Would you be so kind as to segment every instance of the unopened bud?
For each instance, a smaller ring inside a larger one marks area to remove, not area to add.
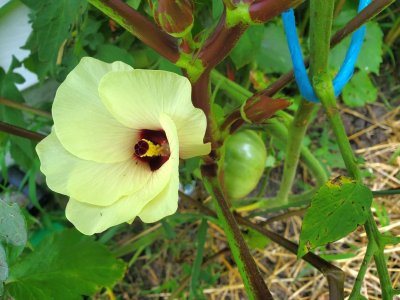
[[[194,6],[191,0],[159,0],[157,5],[154,10],[154,17],[159,26],[166,32],[172,36],[180,38],[185,36],[192,30],[194,18],[193,14]]]
[[[247,122],[252,123],[260,123],[269,118],[279,110],[281,110],[287,107],[291,104],[289,101],[282,99],[273,99],[269,97],[265,96],[260,96],[256,95],[247,100],[241,108],[241,114],[242,118]]]

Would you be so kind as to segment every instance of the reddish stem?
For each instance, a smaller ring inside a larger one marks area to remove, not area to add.
[[[38,142],[42,140],[42,139],[46,137],[46,135],[45,135],[28,130],[25,129],[11,124],[2,122],[0,120],[0,132],[4,132],[17,136],[29,139]]]
[[[192,83],[192,99],[194,106],[203,110],[207,118],[207,126],[206,133],[204,138],[205,142],[211,142],[212,146],[212,149],[217,149],[221,146],[218,138],[219,136],[217,127],[214,123],[214,119],[212,115],[210,103],[210,73],[207,69],[199,78],[196,82]],[[210,156],[214,156],[211,153]]]
[[[262,23],[266,22],[271,19],[280,14],[284,11],[301,3],[303,0],[278,0],[280,1],[274,0],[257,0],[251,4],[249,10],[252,21],[258,23]]]
[[[176,39],[164,32],[157,26],[121,0],[90,0],[88,1],[127,30],[136,36],[144,43],[155,50],[161,55],[174,63],[179,59],[179,53]]]
[[[226,23],[226,9],[224,12],[214,32],[207,40],[199,53],[199,57],[207,69],[210,69],[214,67],[226,57],[236,44],[249,25],[250,24],[240,23],[232,27],[228,27]],[[264,1],[259,1],[252,4],[249,9],[251,18],[255,22],[263,23],[268,21],[291,7],[296,3],[301,2],[298,0],[262,0]]]
[[[226,24],[226,11],[224,11],[216,28],[212,35],[206,41],[199,53],[199,57],[203,63],[206,68],[210,70],[223,60],[233,48],[236,44],[244,32],[249,26],[241,23],[233,27],[228,28]]]

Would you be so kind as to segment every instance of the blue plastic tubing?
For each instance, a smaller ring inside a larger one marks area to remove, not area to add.
[[[289,48],[293,66],[295,79],[301,94],[304,98],[312,102],[318,103],[320,102],[313,89],[311,84],[304,64],[298,37],[297,35],[295,18],[293,9],[289,9],[282,14],[283,23],[287,41]],[[343,63],[333,82],[335,96],[339,96],[343,88],[351,78],[353,74],[356,61],[362,46],[363,40],[365,36],[366,27],[364,25],[353,33],[350,45],[348,49]],[[358,9],[358,13],[365,8],[372,0],[360,0]]]

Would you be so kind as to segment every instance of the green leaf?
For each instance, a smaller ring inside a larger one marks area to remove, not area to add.
[[[166,239],[170,240],[174,240],[172,239],[176,238],[176,233],[173,226],[168,222],[168,219],[162,219],[161,222],[162,227],[164,231]]]
[[[237,69],[239,69],[248,64],[254,61],[255,58],[261,47],[261,42],[263,37],[264,31],[264,26],[260,25],[254,25],[249,28],[242,36],[237,44],[230,54],[230,56],[234,63]]]
[[[362,70],[379,74],[379,70],[382,59],[383,33],[378,23],[371,20],[367,25],[365,39],[355,66]],[[333,49],[331,50],[330,63],[330,67],[334,70],[338,70],[343,61],[350,42],[351,37],[348,37]],[[345,25],[352,18],[356,15],[356,10],[344,10],[334,22],[334,29],[339,29]]]
[[[48,0],[37,1],[31,0],[22,0],[32,11],[30,18],[33,30],[24,48],[32,51],[29,61],[29,65],[38,67],[32,71],[36,71],[40,79],[44,79],[47,74],[55,71],[57,56],[61,47],[63,47],[65,41],[71,38],[74,23],[78,21],[81,14],[87,6],[87,2],[79,0],[56,0],[58,1]]]
[[[19,137],[10,135],[9,138],[11,142],[11,147],[10,151],[13,158],[17,164],[26,170],[30,168],[35,157],[33,143],[29,140]],[[14,74],[13,70],[21,64],[14,59],[12,65],[6,74],[0,67],[0,96],[6,98],[23,103],[24,101],[22,96],[15,85],[14,80]],[[25,128],[27,129],[28,125],[24,118],[22,112],[18,110],[0,105],[0,119],[7,123]]]
[[[182,73],[181,69],[174,64],[168,60],[162,57],[160,57],[159,62],[158,68],[159,70],[163,70],[176,73],[177,74],[182,75]]]
[[[311,135],[316,141],[317,139],[319,144],[313,152],[316,157],[322,162],[322,165],[327,172],[329,174],[333,168],[345,169],[345,165],[339,149],[338,145],[334,139],[330,136],[328,128],[321,128],[322,133],[316,133]]]
[[[15,203],[11,205],[0,199],[0,242],[5,242],[17,246],[25,246],[27,239],[27,234],[25,220],[20,210],[19,206]]]
[[[67,230],[48,237],[32,252],[22,257],[21,260],[10,268],[10,275],[6,286],[6,290],[10,295],[16,299],[33,300],[39,299],[43,300],[58,299],[69,300],[82,299],[82,295],[91,295],[103,287],[110,287],[123,277],[125,267],[123,262],[115,258],[107,248],[102,244],[95,241],[92,237],[84,236],[79,233],[75,230]]]
[[[102,24],[102,22],[89,15],[86,19],[84,23],[82,25],[78,36],[81,47],[87,47],[91,50],[96,50],[100,45],[104,44],[105,39],[100,29]],[[82,51],[83,53],[83,48]]]
[[[368,103],[376,102],[378,95],[378,90],[371,81],[366,71],[360,71],[354,75],[348,84],[344,87],[342,96],[344,103],[350,107],[359,107],[363,106]]]
[[[114,45],[106,44],[99,46],[97,53],[95,57],[105,62],[110,63],[114,62],[115,61],[121,61],[127,63],[127,64],[132,66],[134,63],[133,57],[129,53],[129,52],[122,48],[118,47]]]
[[[7,258],[5,250],[1,244],[0,245],[0,289],[3,284],[4,281],[8,278],[8,274],[9,270],[7,262]],[[2,295],[1,291],[0,294],[1,295]]]
[[[215,20],[219,19],[223,12],[224,8],[223,2],[219,0],[212,0],[212,18]]]
[[[371,190],[365,186],[346,177],[342,176],[329,181],[321,187],[312,200],[311,205],[307,211],[304,218],[300,238],[298,257],[301,257],[311,250],[315,248],[337,240],[345,236],[356,229],[357,226],[365,223],[370,213],[370,208],[373,196]]]
[[[135,9],[138,9],[140,5],[141,1],[142,0],[128,0],[126,3],[130,6]]]
[[[258,65],[264,72],[269,73],[284,73],[290,71],[292,67],[290,55],[282,25],[280,24],[269,23],[265,28],[263,36],[261,43],[261,48],[258,52],[256,56]]]
[[[379,73],[380,65],[382,61],[383,49],[383,33],[378,23],[373,21],[366,24],[367,30],[363,46],[360,52],[359,58],[356,65],[359,69],[368,72],[372,72],[378,75]]]
[[[269,238],[257,231],[249,227],[247,231],[243,233],[244,238],[248,246],[253,249],[264,249],[270,242]]]

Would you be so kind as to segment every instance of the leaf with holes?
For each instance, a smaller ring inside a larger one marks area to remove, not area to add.
[[[372,193],[369,188],[347,177],[341,176],[329,181],[321,187],[312,200],[311,205],[305,215],[302,226],[298,254],[300,258],[311,250],[315,248],[340,239],[356,229],[358,225],[364,224],[366,221],[370,212],[370,208],[372,201]]]

